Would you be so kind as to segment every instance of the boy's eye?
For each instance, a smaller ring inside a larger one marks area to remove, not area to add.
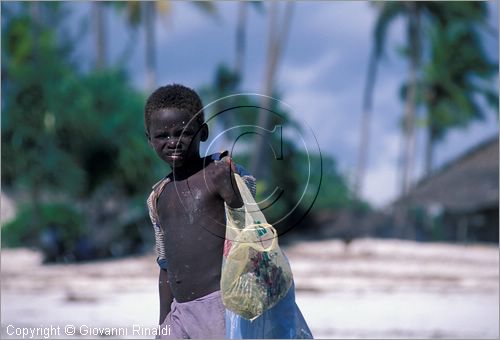
[[[195,133],[189,129],[185,129],[187,130],[179,130],[174,133],[174,137],[179,138],[185,137],[189,137],[193,135]]]
[[[176,130],[173,134],[167,133],[160,133],[156,135],[155,136],[156,139],[168,139],[173,138],[190,137],[194,135],[196,133],[190,129],[185,130],[181,129],[178,130]]]
[[[170,137],[166,134],[161,134],[156,136],[154,136],[158,139],[165,139]]]

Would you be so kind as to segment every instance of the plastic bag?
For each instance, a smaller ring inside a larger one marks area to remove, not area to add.
[[[260,210],[243,180],[239,175],[235,174],[235,179],[244,203],[243,207],[238,209],[229,208],[226,204],[226,240],[221,279],[221,293],[223,302],[226,308],[249,320],[255,319],[263,313],[277,304],[288,293],[293,281],[292,273],[288,262],[278,245],[277,233],[273,226],[268,223]]]
[[[265,311],[262,315],[251,321],[244,318],[230,310],[226,309],[226,337],[229,339],[312,339],[313,336],[304,318],[295,301],[295,291],[293,283],[289,290],[284,298],[279,301],[277,305]]]

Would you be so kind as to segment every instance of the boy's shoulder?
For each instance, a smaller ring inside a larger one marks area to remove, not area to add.
[[[205,169],[214,169],[214,173],[228,171],[230,170],[242,177],[254,196],[255,196],[256,182],[255,178],[241,165],[233,162],[227,150],[225,151],[207,156],[208,161],[206,164]],[[153,203],[149,206],[155,206],[156,201],[167,184],[172,181],[172,171],[163,178],[157,182],[152,187],[152,191],[148,199],[148,203]]]

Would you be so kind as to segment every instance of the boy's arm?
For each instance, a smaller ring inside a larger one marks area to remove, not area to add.
[[[155,248],[157,255],[157,262],[160,267],[159,280],[159,297],[160,311],[159,324],[161,325],[170,311],[171,305],[173,298],[168,281],[167,262],[166,257],[164,233],[162,228],[159,223],[159,218],[157,212],[156,202],[165,185],[169,182],[169,177],[166,177],[154,185],[152,191],[147,200],[147,204],[150,218],[153,226],[155,237]]]
[[[213,174],[214,184],[216,189],[219,194],[227,204],[230,208],[239,208],[243,206],[243,202],[236,182],[234,176],[235,169],[230,159],[228,158],[223,160],[216,162],[215,167]]]
[[[159,280],[159,293],[160,313],[159,324],[161,325],[164,321],[171,308],[171,304],[173,301],[173,296],[170,289],[168,281],[168,272],[164,269],[160,269]]]

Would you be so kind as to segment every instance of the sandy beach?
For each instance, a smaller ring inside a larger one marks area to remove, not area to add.
[[[290,260],[296,283],[297,301],[316,338],[499,338],[499,252],[496,246],[474,245],[426,244],[408,241],[363,239],[352,242],[348,248],[340,241],[335,240],[295,243],[285,249]],[[158,270],[153,255],[134,257],[77,264],[41,265],[41,254],[27,249],[1,249],[1,338],[22,338],[23,329],[39,333],[35,338],[134,338],[153,338],[147,332],[155,328],[158,317],[157,280]],[[110,329],[116,329],[111,335],[103,334]]]

